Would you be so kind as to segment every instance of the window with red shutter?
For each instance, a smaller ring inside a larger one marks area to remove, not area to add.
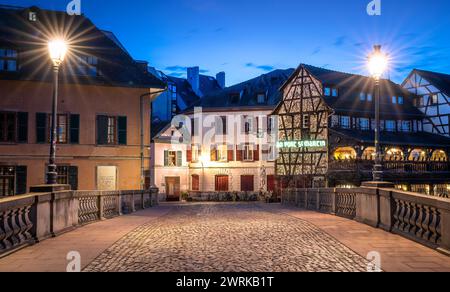
[[[236,146],[236,161],[243,161],[243,151],[244,150],[240,149],[240,146]]]
[[[200,177],[197,175],[192,175],[192,191],[200,191]]]
[[[245,175],[241,176],[241,191],[244,192],[250,192],[254,191],[254,176],[248,175]]]
[[[227,192],[229,189],[229,177],[225,175],[217,175],[215,178],[215,191],[220,192]]]
[[[192,162],[192,150],[187,150],[187,156],[186,154],[187,160],[187,162]]]
[[[229,162],[234,161],[234,150],[231,149],[231,151],[229,148],[228,153],[228,160]]]
[[[258,161],[260,160],[259,157],[259,145],[257,145],[255,150],[254,151],[254,156],[253,154],[254,161]]]
[[[272,192],[276,191],[275,190],[275,176],[273,175],[268,175],[267,178],[267,191]]]

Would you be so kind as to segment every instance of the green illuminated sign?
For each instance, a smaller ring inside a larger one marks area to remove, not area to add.
[[[301,141],[281,141],[277,143],[277,148],[322,148],[327,146],[327,142],[324,140],[305,140]]]

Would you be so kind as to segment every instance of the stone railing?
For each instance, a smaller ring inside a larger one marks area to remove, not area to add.
[[[390,189],[362,187],[350,189],[334,189],[330,188],[318,189],[287,189],[282,195],[283,204],[292,205],[303,209],[312,210],[347,218],[395,233],[450,255],[450,200],[446,199]]]
[[[33,244],[71,230],[79,226],[93,222],[108,219],[158,205],[158,189],[153,189],[148,191],[114,191],[110,192],[96,191],[56,191],[48,193],[32,193],[19,196],[0,198],[0,256],[5,255],[27,245]]]

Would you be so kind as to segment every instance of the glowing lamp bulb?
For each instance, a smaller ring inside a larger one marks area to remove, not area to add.
[[[380,79],[381,77],[388,67],[388,60],[387,56],[383,53],[381,51],[381,46],[375,46],[374,48],[374,52],[369,56],[368,65],[369,70],[371,75],[376,79]]]
[[[49,41],[48,45],[49,53],[50,57],[55,64],[60,64],[64,59],[68,49],[65,41],[61,39],[57,39]]]

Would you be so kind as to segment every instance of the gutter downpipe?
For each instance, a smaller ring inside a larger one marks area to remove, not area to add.
[[[152,97],[154,95],[158,95],[166,91],[167,87],[162,90],[154,92],[149,92],[141,95],[140,98],[140,129],[141,127],[140,136],[140,184],[141,190],[145,190],[145,144],[145,135],[144,131],[145,127],[144,122],[144,98],[148,96]],[[149,135],[150,135],[149,147],[151,147],[151,139],[152,141],[151,132],[152,109],[152,101],[151,99],[150,108],[151,112],[150,113],[150,131]],[[149,169],[149,173],[151,170],[151,157],[150,156]]]

